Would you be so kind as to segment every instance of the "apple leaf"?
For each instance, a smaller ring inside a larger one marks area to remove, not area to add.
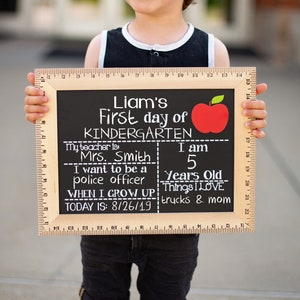
[[[216,97],[212,98],[211,103],[212,105],[220,103],[224,100],[224,95],[217,95],[219,96],[214,96]]]

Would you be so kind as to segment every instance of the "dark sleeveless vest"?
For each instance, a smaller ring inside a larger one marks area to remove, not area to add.
[[[213,58],[208,56],[213,56],[213,50],[208,49],[213,46],[213,36],[195,28],[190,23],[190,35],[182,42],[176,43],[169,45],[155,45],[151,46],[146,44],[140,43],[129,37],[127,32],[124,34],[125,27],[106,31],[102,37],[100,58],[99,65],[101,67],[209,67],[213,67]]]

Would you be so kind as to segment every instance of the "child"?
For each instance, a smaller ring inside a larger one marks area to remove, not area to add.
[[[81,242],[83,273],[83,282],[80,294],[82,300],[129,299],[130,273],[132,263],[137,264],[139,271],[137,286],[143,300],[181,300],[186,299],[193,273],[197,263],[198,247],[198,235],[136,235],[132,236],[83,236]],[[184,20],[182,12],[193,0],[125,0],[135,10],[135,19],[130,23],[119,29],[104,31],[90,42],[85,56],[85,67],[214,67],[229,67],[229,60],[227,49],[221,41],[206,33],[195,28]],[[34,73],[28,73],[28,79],[32,85],[26,87],[25,109],[27,121],[34,122],[38,119],[43,117],[48,110],[46,104],[48,100],[41,90],[32,86],[34,82]],[[244,115],[253,119],[244,125],[251,128],[254,136],[261,138],[265,135],[263,129],[266,124],[266,105],[261,100],[243,102],[241,110]],[[265,92],[267,88],[266,84],[259,84],[257,88],[257,95]]]

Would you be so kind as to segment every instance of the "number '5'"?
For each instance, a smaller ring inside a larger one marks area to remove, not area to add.
[[[191,170],[196,168],[197,164],[196,159],[195,161],[196,155],[197,154],[189,154],[188,157],[187,161],[190,166],[188,166],[188,169]]]

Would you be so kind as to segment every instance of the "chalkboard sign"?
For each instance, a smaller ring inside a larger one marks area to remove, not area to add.
[[[44,119],[37,122],[37,156],[39,223],[39,233],[43,235],[60,234],[147,234],[254,231],[255,150],[255,141],[249,130],[244,127],[245,119],[241,113],[241,102],[246,99],[255,99],[255,68],[178,68],[134,69],[36,69],[36,85],[44,90],[49,99],[49,112]]]

